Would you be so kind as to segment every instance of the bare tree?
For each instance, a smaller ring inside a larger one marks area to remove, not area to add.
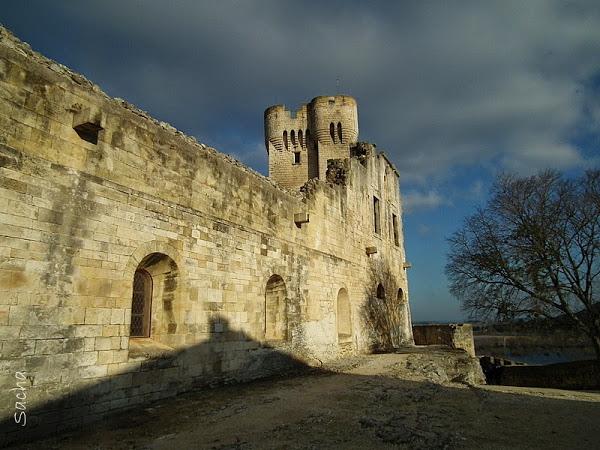
[[[598,359],[600,359],[600,307],[598,296],[600,265],[600,170],[592,170],[575,179],[566,179],[553,170],[526,178],[503,175],[495,181],[488,204],[466,220],[463,227],[449,238],[450,247],[446,271],[450,284],[451,293],[461,301],[463,309],[473,317],[509,320],[521,317],[543,316],[549,318],[564,317],[591,340]]]

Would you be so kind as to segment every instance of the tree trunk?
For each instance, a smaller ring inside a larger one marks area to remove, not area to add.
[[[599,360],[600,362],[600,336],[596,336],[598,335],[591,337],[592,342],[596,355],[597,360]]]

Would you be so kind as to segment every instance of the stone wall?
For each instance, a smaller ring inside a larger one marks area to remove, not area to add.
[[[499,366],[485,375],[490,384],[547,388],[556,389],[591,390],[598,390],[600,387],[600,363],[596,360],[587,360],[536,366],[519,365],[515,366]]]
[[[401,217],[397,178],[385,156],[374,154],[362,161],[350,160],[346,184],[330,184],[314,179],[300,192],[289,192],[227,156],[201,144],[121,100],[110,98],[85,78],[39,55],[1,28],[0,55],[0,314],[2,431],[9,441],[24,438],[22,428],[14,422],[16,374],[26,373],[27,436],[102,418],[106,414],[209,384],[250,379],[372,348],[373,334],[364,326],[363,303],[373,283],[368,270],[375,263],[385,266],[393,276],[395,289],[406,293],[398,309],[405,321],[397,331],[407,344],[412,341],[403,240],[395,243],[388,222],[392,212]],[[153,278],[149,338],[130,338],[134,273],[141,268]],[[349,302],[351,328],[338,335],[337,307],[342,288]],[[373,231],[373,195],[381,199],[383,225],[379,234]],[[273,277],[279,277],[276,302],[268,302],[268,286]],[[308,217],[308,223],[295,223],[298,214]],[[281,311],[268,310],[270,304],[283,304]],[[366,247],[376,248],[377,252],[367,256]],[[272,334],[270,320],[279,320]]]
[[[414,341],[416,345],[445,345],[453,348],[465,350],[469,355],[475,357],[475,352],[472,327],[471,324],[434,324],[430,325],[417,325],[413,326],[413,331]]]

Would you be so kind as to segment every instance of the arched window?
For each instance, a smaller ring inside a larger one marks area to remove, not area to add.
[[[150,337],[151,313],[152,287],[152,277],[145,269],[137,269],[134,275],[132,303],[131,313],[130,334],[131,337]]]
[[[303,134],[302,130],[299,130],[298,133],[298,137],[299,143],[301,147],[304,147]]]
[[[310,131],[307,129],[305,132],[305,136],[306,144],[307,148],[310,144]]]
[[[334,142],[335,144],[335,127],[333,122],[331,123],[330,124],[330,135],[333,143]]]
[[[376,295],[378,299],[383,300],[385,299],[385,291],[383,286],[380,282],[377,287]]]
[[[266,340],[287,340],[287,293],[285,284],[283,278],[278,275],[272,275],[267,282],[265,293],[265,327],[264,332]]]
[[[166,342],[170,340],[170,335],[175,334],[179,325],[178,320],[180,312],[178,303],[176,302],[179,273],[176,262],[170,257],[163,253],[156,252],[146,255],[140,262],[133,276],[133,288],[131,308],[130,338],[146,338],[152,336],[153,341]]]
[[[397,300],[398,304],[402,305],[405,302],[404,295],[402,288],[399,288],[398,291],[397,296]]]
[[[342,127],[341,122],[338,122],[337,127],[338,139],[340,143],[343,143],[342,136]]]
[[[288,137],[287,130],[283,132],[283,139],[285,148],[288,149]]]
[[[351,315],[349,297],[346,289],[343,288],[339,290],[337,298],[337,320],[338,342],[346,342],[351,340],[352,336],[352,332]]]
[[[292,146],[295,147],[296,147],[296,139],[295,132],[293,129],[291,132],[291,138]]]

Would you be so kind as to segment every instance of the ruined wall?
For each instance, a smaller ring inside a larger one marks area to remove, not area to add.
[[[0,313],[2,430],[9,439],[17,439],[21,428],[13,422],[15,373],[27,373],[27,433],[75,425],[94,420],[113,411],[172,395],[203,384],[255,378],[299,364],[309,364],[348,352],[367,351],[372,345],[361,315],[365,293],[373,285],[367,270],[376,260],[386,265],[403,291],[408,293],[402,240],[396,245],[387,224],[391,210],[401,216],[397,179],[384,156],[374,154],[362,162],[351,160],[347,184],[310,183],[304,193],[292,194],[226,156],[203,145],[120,100],[111,99],[84,78],[35,53],[2,29],[0,35]],[[134,273],[143,268],[153,279],[149,338],[130,338]],[[275,276],[282,278],[284,306],[283,313],[268,312],[268,282]],[[340,289],[348,293],[351,332],[338,335],[336,314]],[[379,195],[383,209],[381,233],[373,233],[372,195]],[[407,296],[402,306],[407,321],[400,333],[408,343],[411,339]],[[284,334],[269,334],[269,319],[283,320]],[[297,213],[309,214],[309,223],[297,224],[293,219]],[[377,247],[377,253],[367,256],[366,247]],[[94,127],[101,128],[94,144]]]
[[[431,325],[415,325],[413,328],[414,341],[416,345],[446,345],[452,348],[465,350],[470,355],[475,357],[475,351],[472,327],[472,324],[433,324]]]

